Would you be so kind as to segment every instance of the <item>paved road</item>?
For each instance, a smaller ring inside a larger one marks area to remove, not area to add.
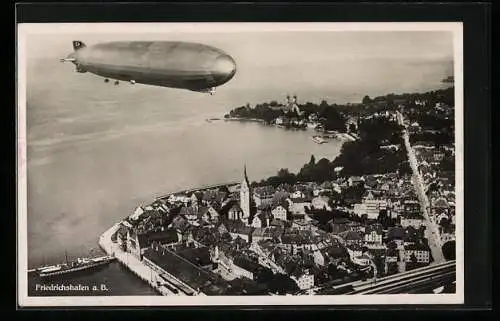
[[[403,137],[408,155],[410,166],[412,168],[413,176],[412,182],[418,197],[426,223],[430,249],[435,263],[440,263],[445,261],[442,250],[442,245],[441,238],[438,227],[430,217],[429,208],[429,201],[426,194],[423,179],[418,170],[418,164],[414,150],[410,144],[408,131],[404,128],[403,133]],[[404,126],[403,115],[399,112],[397,112],[397,118],[400,125]]]

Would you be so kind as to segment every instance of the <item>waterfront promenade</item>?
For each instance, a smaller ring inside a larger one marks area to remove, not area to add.
[[[113,256],[133,273],[146,282],[162,295],[166,296],[179,295],[185,295],[181,290],[175,293],[160,283],[162,279],[159,274],[150,268],[133,255],[122,250],[117,243],[112,241],[112,237],[118,230],[120,226],[120,223],[116,223],[101,235],[98,243],[101,247],[108,255]]]
[[[408,132],[404,123],[402,114],[398,110],[397,115],[398,123],[405,127],[403,131],[403,137],[408,156],[409,162],[413,173],[413,177],[412,181],[419,200],[424,218],[425,218],[430,247],[434,263],[441,263],[445,261],[442,249],[442,244],[438,226],[430,216],[429,213],[429,201],[426,194],[423,179],[418,170],[418,164],[414,150],[410,144]]]

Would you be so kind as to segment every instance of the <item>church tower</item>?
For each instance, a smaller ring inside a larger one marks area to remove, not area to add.
[[[240,189],[240,206],[242,210],[243,214],[242,216],[242,220],[247,221],[250,216],[250,200],[251,202],[250,184],[247,175],[246,168],[246,164],[244,167],[244,179],[241,184]]]

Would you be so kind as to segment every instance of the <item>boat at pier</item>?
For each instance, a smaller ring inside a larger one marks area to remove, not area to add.
[[[327,143],[327,142],[322,136],[316,135],[314,137],[313,135],[311,139],[315,142],[319,144]]]
[[[40,277],[44,278],[57,276],[91,269],[95,268],[111,263],[115,258],[111,256],[99,256],[101,257],[87,258],[77,258],[76,260],[70,261],[66,260],[65,263],[55,265],[47,266],[36,269],[36,271]]]

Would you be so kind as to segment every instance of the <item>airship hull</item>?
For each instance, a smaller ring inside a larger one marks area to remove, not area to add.
[[[236,64],[231,56],[219,49],[201,44],[181,42],[109,42],[87,47],[75,47],[75,52],[69,55],[79,72],[89,72],[107,78],[164,87],[181,88],[197,91],[202,91],[217,87],[229,81],[234,75],[236,71]]]

